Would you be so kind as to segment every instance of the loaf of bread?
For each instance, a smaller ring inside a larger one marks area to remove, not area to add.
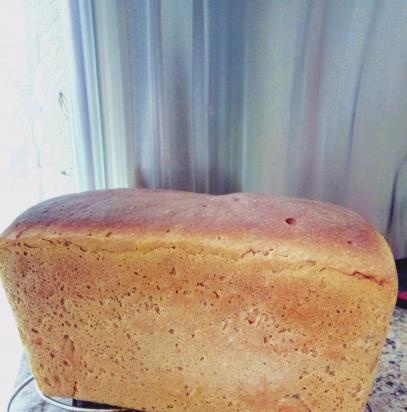
[[[0,268],[3,285],[13,310],[35,379],[44,393],[148,411],[167,412],[363,412],[372,385],[396,297],[397,281],[393,257],[384,239],[356,213],[330,204],[244,193],[216,196],[171,191],[119,189],[69,195],[46,201],[28,210],[16,219],[0,238]]]

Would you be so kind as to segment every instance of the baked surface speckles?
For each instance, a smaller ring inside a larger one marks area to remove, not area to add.
[[[0,248],[0,264],[4,286],[14,311],[33,371],[41,387],[46,393],[153,411],[180,411],[201,412],[209,410],[258,412],[267,410],[290,411],[362,411],[372,383],[395,299],[396,281],[394,263],[386,243],[362,218],[344,209],[315,202],[248,194],[212,196],[178,192],[135,190],[115,190],[66,196],[40,204],[19,217],[3,235]]]
[[[384,240],[358,214],[337,206],[303,199],[278,198],[259,194],[243,193],[218,196],[172,191],[140,189],[117,189],[112,190],[88,192],[63,196],[43,202],[24,213],[3,233],[5,239],[26,239],[51,236],[76,237],[80,236],[101,238],[115,235],[123,240],[129,241],[151,234],[172,240],[179,236],[185,239],[197,237],[199,242],[215,241],[216,246],[225,239],[239,247],[253,246],[253,250],[265,252],[274,246],[278,250],[296,255],[301,259],[307,255],[332,262],[332,254],[338,270],[352,266],[353,272],[371,276],[379,280],[394,281],[394,261]],[[294,244],[297,250],[292,250]]]

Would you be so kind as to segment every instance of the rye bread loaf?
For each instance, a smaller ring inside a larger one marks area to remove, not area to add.
[[[362,412],[369,394],[395,301],[397,285],[394,261],[388,246],[381,236],[357,214],[336,206],[312,201],[243,193],[218,196],[169,191],[121,189],[68,195],[46,201],[28,210],[16,219],[0,238],[0,267],[1,277],[38,385],[45,393],[149,411],[194,412]]]

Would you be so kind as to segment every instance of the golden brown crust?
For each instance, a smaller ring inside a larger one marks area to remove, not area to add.
[[[327,265],[347,272],[368,277],[379,282],[395,282],[395,270],[393,258],[386,243],[366,221],[354,212],[334,205],[303,199],[282,198],[250,193],[241,193],[219,196],[176,191],[140,189],[117,189],[113,190],[87,192],[59,197],[40,203],[19,216],[3,234],[4,240],[55,237],[62,233],[64,237],[88,235],[93,237],[114,236],[130,241],[146,235],[156,235],[169,238],[181,236],[218,243],[223,240],[235,241],[237,247],[262,251],[275,249],[284,254],[297,249],[302,250],[297,259],[323,259]]]
[[[246,194],[214,196],[177,192],[138,190],[115,190],[66,196],[45,202],[23,213],[0,238],[0,275],[18,324],[22,340],[27,350],[33,373],[41,389],[49,395],[67,396],[142,410],[181,412],[203,412],[210,410],[228,412],[290,412],[362,412],[371,387],[394,304],[396,291],[396,274],[391,254],[385,241],[359,216],[342,208],[310,201]]]

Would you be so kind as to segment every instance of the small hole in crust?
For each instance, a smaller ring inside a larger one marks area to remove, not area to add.
[[[353,242],[350,240],[349,240],[346,242],[350,245],[352,245]]]
[[[285,218],[285,222],[290,225],[295,225],[296,223],[296,219],[291,217],[290,217],[286,219]]]

